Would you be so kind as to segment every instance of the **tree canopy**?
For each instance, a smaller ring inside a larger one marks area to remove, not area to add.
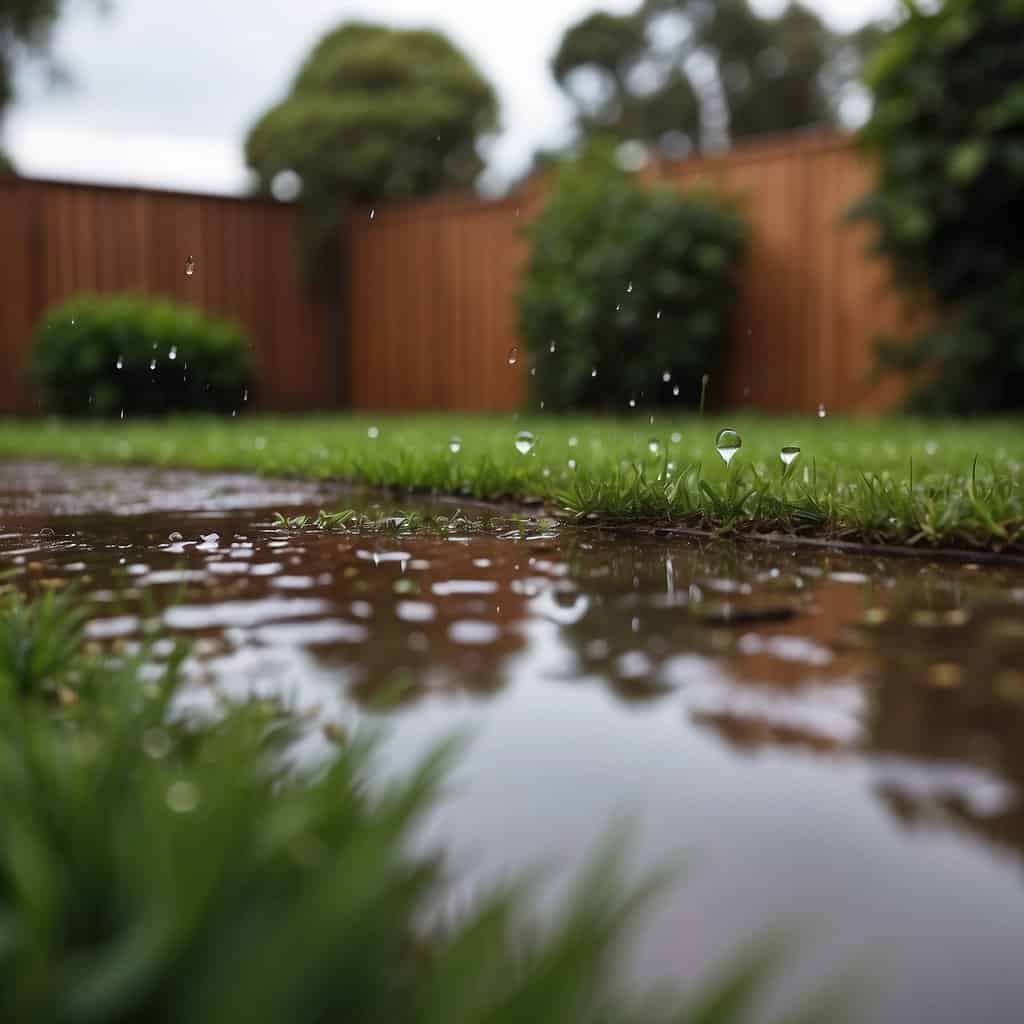
[[[275,176],[287,170],[299,175],[304,193],[363,201],[424,195],[444,189],[470,187],[484,165],[476,149],[480,137],[497,129],[498,106],[494,90],[473,63],[443,35],[429,30],[400,30],[352,21],[326,34],[302,66],[287,96],[260,117],[248,134],[245,146],[247,163],[256,172],[261,190],[269,190]]]
[[[590,14],[567,30],[551,63],[554,76],[576,106],[577,125],[582,135],[603,134],[659,146],[667,156],[679,156],[696,144],[721,145],[735,138],[837,123],[840,98],[856,74],[863,45],[874,41],[871,32],[844,36],[831,31],[815,13],[793,1],[777,17],[760,17],[745,0],[643,0],[631,15]]]

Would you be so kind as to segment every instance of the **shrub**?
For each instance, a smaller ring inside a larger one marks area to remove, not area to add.
[[[126,414],[156,414],[183,411],[232,411],[243,407],[253,382],[253,356],[241,331],[226,321],[209,318],[198,310],[163,300],[131,296],[102,297],[82,295],[48,312],[34,334],[28,368],[47,411],[70,415],[118,416],[122,411]]]
[[[520,328],[534,360],[533,390],[548,410],[579,408],[626,410],[629,399],[644,399],[644,404],[697,404],[702,374],[716,371],[725,353],[735,295],[736,270],[744,250],[746,228],[736,209],[704,191],[682,195],[667,187],[645,188],[621,170],[608,150],[599,147],[561,168],[545,209],[527,231],[532,246],[519,299]]]
[[[1024,4],[1019,0],[945,0],[932,10],[904,0],[904,17],[875,54],[865,74],[874,99],[873,113],[861,136],[865,147],[881,164],[877,187],[855,208],[855,215],[872,219],[879,229],[875,251],[890,260],[896,281],[913,292],[928,296],[937,314],[931,327],[903,346],[888,340],[879,347],[881,365],[917,373],[912,403],[921,410],[938,412],[1001,411],[1024,407],[1024,233],[1024,85]]]
[[[178,649],[159,678],[141,656],[119,661],[80,653],[81,621],[73,596],[52,594],[31,605],[18,596],[0,595],[0,793],[0,1019],[5,1021],[176,1024],[255,1024],[382,1021],[460,1024],[530,1020],[536,1024],[695,1021],[721,1022],[745,1019],[769,972],[771,955],[755,955],[714,981],[688,1012],[648,1003],[636,1007],[610,992],[618,938],[648,887],[623,896],[614,852],[597,859],[582,877],[567,912],[527,943],[518,909],[522,892],[514,887],[482,901],[473,912],[443,930],[426,931],[425,916],[438,905],[444,875],[439,857],[412,853],[412,832],[435,794],[447,754],[438,753],[406,781],[365,785],[368,748],[362,741],[340,742],[334,761],[306,775],[286,766],[296,718],[262,700],[223,709],[223,717],[188,723],[172,712],[183,649]]]

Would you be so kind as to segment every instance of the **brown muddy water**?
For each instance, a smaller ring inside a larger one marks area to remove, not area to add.
[[[533,534],[519,541],[488,535],[393,537],[286,531],[273,526],[273,511],[291,514],[352,506],[353,495],[319,485],[173,472],[0,466],[0,564],[20,587],[77,579],[95,605],[89,634],[99,643],[133,644],[147,615],[195,639],[190,698],[201,704],[210,691],[282,693],[320,724],[332,721],[347,730],[384,724],[380,771],[401,771],[452,731],[468,731],[471,739],[423,841],[444,842],[457,878],[454,905],[491,880],[540,864],[556,879],[568,877],[616,822],[629,821],[631,865],[638,872],[683,858],[686,875],[642,922],[627,955],[630,978],[688,986],[756,936],[779,929],[795,943],[771,1008],[785,1006],[836,974],[854,977],[853,1020],[1006,1023],[1024,1018],[1024,572],[1018,569],[869,558],[772,547],[611,537],[596,531]],[[317,756],[320,733],[311,726],[307,755]],[[381,694],[401,697],[382,711]]]

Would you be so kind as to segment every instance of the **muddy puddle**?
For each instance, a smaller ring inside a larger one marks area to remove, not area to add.
[[[323,723],[349,730],[384,724],[381,771],[401,771],[442,737],[464,730],[471,739],[424,839],[444,841],[457,877],[453,902],[493,879],[540,863],[557,879],[574,869],[616,822],[629,821],[634,870],[684,859],[686,879],[661,899],[628,952],[630,977],[687,985],[767,929],[783,930],[796,952],[779,985],[777,1009],[841,972],[858,979],[854,1019],[870,1021],[1019,1021],[1024,996],[1024,572],[1018,569],[843,556],[805,550],[612,537],[596,532],[524,530],[531,539],[501,539],[491,531],[402,537],[289,531],[274,525],[274,511],[292,515],[354,505],[353,496],[318,485],[142,470],[86,470],[24,465],[0,467],[0,564],[16,587],[58,586],[75,579],[94,603],[90,634],[97,644],[132,645],[148,619],[196,641],[190,665],[197,701],[209,688],[282,694]]]

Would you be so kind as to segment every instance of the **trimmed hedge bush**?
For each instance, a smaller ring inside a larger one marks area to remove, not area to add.
[[[627,411],[631,399],[644,405],[692,406],[699,402],[702,374],[715,372],[725,355],[736,292],[735,278],[745,247],[746,227],[736,207],[697,189],[685,195],[666,187],[646,188],[620,169],[611,152],[599,146],[561,169],[546,207],[527,231],[532,247],[519,298],[520,329],[533,359],[531,382],[535,396],[548,411],[578,408]]]
[[[60,414],[103,417],[138,414],[147,415],[187,411],[226,412],[243,408],[253,385],[254,360],[242,331],[227,321],[209,318],[198,310],[165,300],[131,296],[100,296],[82,295],[48,312],[34,334],[28,369],[46,410]]]
[[[866,71],[874,102],[873,114],[861,135],[865,147],[881,165],[877,186],[853,212],[874,221],[879,231],[875,251],[890,260],[897,283],[926,296],[939,313],[933,325],[907,344],[890,340],[880,345],[881,366],[912,372],[917,384],[911,403],[919,410],[938,413],[999,412],[1024,409],[1024,157],[1024,0],[944,0],[933,9],[905,0],[903,19],[875,54]]]

